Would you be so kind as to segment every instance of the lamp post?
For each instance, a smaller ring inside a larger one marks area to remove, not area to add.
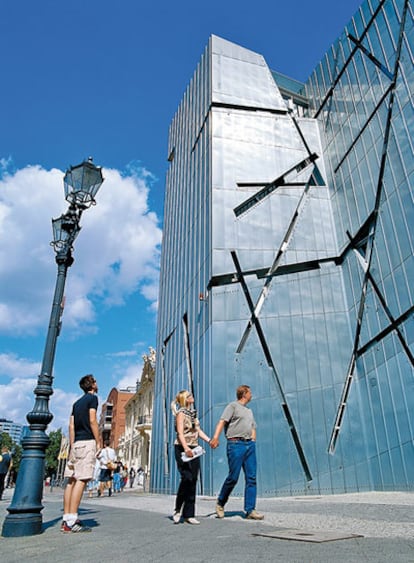
[[[30,429],[27,436],[22,441],[23,452],[12,502],[7,509],[9,513],[4,520],[2,531],[3,537],[15,537],[35,535],[42,532],[42,499],[46,449],[49,443],[49,439],[45,431],[53,418],[52,414],[49,410],[49,398],[53,393],[53,378],[52,373],[57,339],[59,335],[63,310],[63,297],[67,271],[73,262],[72,251],[74,242],[81,228],[80,221],[83,211],[96,203],[95,196],[104,180],[101,168],[94,165],[91,158],[81,164],[68,169],[64,177],[65,200],[70,204],[67,212],[52,221],[54,239],[51,244],[56,252],[57,278],[41,370],[34,393],[36,397],[33,410],[26,415]]]

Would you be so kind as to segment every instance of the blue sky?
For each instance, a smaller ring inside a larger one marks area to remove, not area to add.
[[[211,0],[204,3],[184,0],[178,2],[121,0],[115,3],[104,0],[3,0],[0,24],[0,59],[3,79],[0,94],[0,328],[0,416],[25,424],[25,415],[34,405],[33,393],[42,358],[56,276],[50,220],[66,210],[62,181],[65,169],[90,156],[103,168],[105,181],[97,197],[97,206],[84,213],[81,232],[75,244],[75,261],[68,274],[63,324],[57,347],[54,371],[54,394],[49,408],[55,417],[49,429],[66,426],[72,401],[79,395],[78,380],[86,373],[93,373],[100,383],[99,402],[103,402],[112,387],[134,385],[141,372],[143,354],[155,346],[158,274],[169,124],[211,34],[217,35],[262,54],[271,68],[304,82],[360,5],[360,0],[337,2],[326,0],[280,2],[273,0]]]

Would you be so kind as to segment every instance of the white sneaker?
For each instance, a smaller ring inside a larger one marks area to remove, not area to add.
[[[200,523],[201,522],[196,519],[197,518],[191,517],[190,518],[186,518],[185,521],[186,523],[194,525],[199,525]]]
[[[174,524],[179,524],[181,519],[181,513],[179,512],[174,512],[173,516],[172,517]]]

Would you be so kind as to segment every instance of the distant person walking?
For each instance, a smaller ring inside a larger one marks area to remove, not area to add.
[[[99,483],[98,496],[103,495],[105,489],[108,489],[108,496],[112,496],[112,472],[117,468],[116,455],[115,450],[108,445],[110,444],[109,440],[105,440],[104,444],[104,448],[98,453],[97,457],[100,463],[100,468]]]
[[[145,475],[144,469],[140,466],[137,471],[137,485],[140,486],[144,487]]]
[[[3,446],[1,449],[0,460],[0,501],[2,498],[5,486],[5,480],[8,472],[12,466],[12,457],[7,447]]]
[[[64,492],[64,511],[61,532],[68,533],[90,532],[91,528],[84,525],[78,518],[78,510],[86,484],[93,478],[96,460],[96,452],[99,445],[99,434],[97,416],[98,399],[96,395],[98,391],[98,385],[93,375],[85,375],[79,382],[80,387],[84,391],[84,395],[73,404],[69,425],[70,452],[64,475],[68,480]]]
[[[257,494],[256,475],[257,464],[256,459],[256,425],[252,411],[246,406],[252,398],[251,388],[246,385],[240,385],[236,391],[237,401],[231,402],[226,406],[216,427],[211,443],[212,447],[218,447],[220,433],[224,428],[227,441],[227,455],[229,470],[228,476],[224,482],[217,499],[216,512],[218,518],[224,518],[224,507],[238,480],[242,468],[245,476],[244,507],[246,518],[254,520],[263,520],[264,516],[256,511],[256,498]]]
[[[113,471],[112,477],[113,491],[115,493],[120,493],[121,491],[121,470],[119,466]]]
[[[129,485],[131,489],[133,486],[136,475],[135,471],[133,467],[131,467],[129,471]]]
[[[121,464],[121,491],[122,493],[127,484],[128,480],[128,467],[125,465]]]
[[[198,437],[202,438],[205,442],[210,443],[209,437],[203,432],[201,428],[195,412],[192,408],[194,401],[193,395],[185,390],[181,390],[177,395],[175,400],[171,404],[171,408],[176,420],[175,458],[181,479],[176,497],[173,519],[175,525],[179,523],[182,515],[184,521],[190,524],[197,525],[201,523],[195,517],[196,486],[200,467],[200,458],[196,457],[187,461],[183,461],[182,456],[183,452],[189,458],[193,457],[193,449],[198,446]]]

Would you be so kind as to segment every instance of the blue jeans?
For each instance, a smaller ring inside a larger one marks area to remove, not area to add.
[[[256,503],[256,470],[257,466],[256,459],[256,445],[254,441],[240,441],[242,440],[233,441],[227,440],[227,455],[229,468],[229,472],[218,497],[218,505],[224,507],[230,495],[238,481],[241,469],[243,469],[245,477],[244,510],[248,513],[255,509]]]

